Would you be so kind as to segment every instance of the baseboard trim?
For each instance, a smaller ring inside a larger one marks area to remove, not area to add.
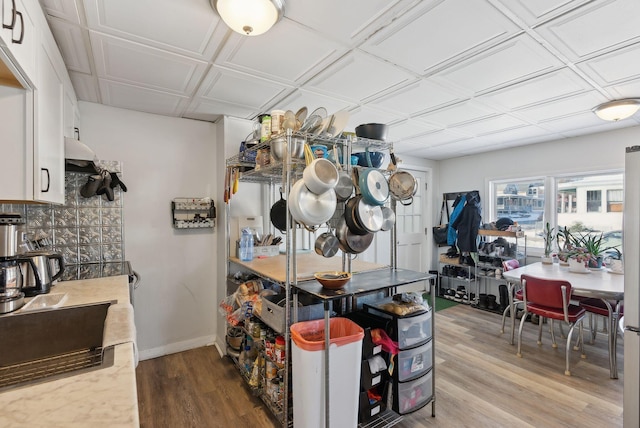
[[[215,335],[210,336],[205,336],[188,340],[187,341],[172,343],[159,347],[143,350],[139,350],[139,357],[140,361],[159,357],[196,348],[199,347],[215,345],[220,353],[220,348],[217,343],[217,339]]]

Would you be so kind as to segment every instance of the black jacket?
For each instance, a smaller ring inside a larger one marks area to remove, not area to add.
[[[477,242],[478,230],[482,219],[481,214],[480,197],[478,191],[472,191],[466,194],[466,202],[462,211],[452,224],[452,227],[457,230],[458,235],[457,244],[459,251],[464,252],[477,252]]]

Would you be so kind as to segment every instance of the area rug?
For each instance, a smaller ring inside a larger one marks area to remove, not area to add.
[[[436,296],[435,301],[435,308],[436,312],[440,310],[448,308],[459,304],[460,303],[454,301]],[[430,303],[431,302],[431,298],[429,293],[424,293],[423,297],[426,301]]]

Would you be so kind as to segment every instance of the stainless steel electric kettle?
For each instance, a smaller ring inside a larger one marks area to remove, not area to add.
[[[22,290],[26,296],[32,296],[49,293],[53,282],[63,274],[65,267],[63,258],[61,254],[44,251],[29,251],[21,256],[23,261],[22,266],[24,274]],[[54,274],[52,266],[56,264],[51,262],[52,259],[57,261],[58,270]]]

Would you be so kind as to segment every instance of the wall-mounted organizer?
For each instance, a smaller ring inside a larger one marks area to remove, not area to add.
[[[214,228],[215,224],[216,212],[214,203],[209,197],[204,198],[177,198],[173,199],[171,204],[173,223],[173,227],[177,229],[191,229]]]

